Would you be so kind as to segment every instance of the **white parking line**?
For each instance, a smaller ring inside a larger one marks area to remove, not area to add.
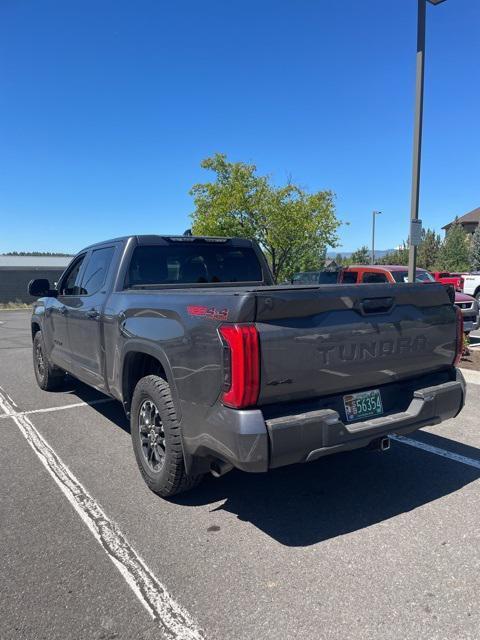
[[[165,587],[155,576],[127,540],[114,521],[107,516],[101,507],[82,485],[37,430],[26,415],[16,413],[0,386],[0,410],[12,419],[48,472],[97,540],[152,618],[157,621],[162,631],[172,640],[203,640],[204,636],[190,616],[170,595]]]
[[[47,408],[38,409],[23,411],[18,411],[11,414],[4,414],[0,415],[0,419],[5,418],[9,418],[15,416],[21,416],[42,413],[54,412],[68,409],[81,407],[92,406],[105,403],[114,402],[116,401],[112,398],[103,398],[101,399],[93,400],[89,402],[81,402],[65,405]],[[10,396],[3,391],[4,394],[7,395],[8,399],[14,404]]]
[[[391,435],[390,438],[396,441],[428,452],[475,468],[480,469],[480,461],[457,454],[413,439],[397,435]]]

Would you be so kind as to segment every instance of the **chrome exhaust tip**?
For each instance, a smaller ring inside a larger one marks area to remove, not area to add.
[[[384,437],[372,440],[368,446],[368,449],[377,451],[384,452],[390,449],[390,438],[387,436]]]
[[[390,449],[390,438],[388,437],[384,437],[380,439],[379,446],[379,450],[382,451],[386,451]]]

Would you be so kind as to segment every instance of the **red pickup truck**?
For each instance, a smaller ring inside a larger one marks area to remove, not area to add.
[[[431,273],[436,281],[445,284],[450,284],[454,286],[456,291],[463,291],[464,281],[462,275],[457,273],[452,273],[443,271],[433,271]]]
[[[339,282],[352,284],[357,283],[400,283],[408,281],[408,274],[407,267],[399,265],[351,265],[340,272],[338,279]],[[460,309],[463,319],[465,333],[469,333],[479,328],[480,324],[479,306],[477,301],[471,296],[465,294],[457,290],[455,293],[455,305]],[[416,273],[416,282],[429,283],[435,282],[433,275],[429,272],[423,269],[417,268]],[[441,281],[444,284],[453,284],[450,282],[446,283]]]

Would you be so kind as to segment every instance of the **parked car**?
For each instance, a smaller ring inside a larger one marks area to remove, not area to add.
[[[455,297],[455,305],[461,310],[463,318],[464,328],[464,332],[468,334],[472,331],[478,330],[480,326],[480,306],[477,299],[464,293],[456,292]]]
[[[444,284],[452,284],[457,291],[463,291],[464,282],[463,278],[461,274],[456,273],[433,271],[435,272],[431,272],[435,280]]]
[[[66,372],[121,402],[129,419],[133,448],[141,474],[152,491],[166,497],[193,487],[208,470],[218,477],[234,467],[249,472],[260,472],[298,462],[309,462],[333,453],[370,446],[387,449],[389,433],[406,434],[457,415],[465,402],[465,383],[457,366],[464,346],[460,313],[454,309],[448,290],[435,282],[427,293],[418,283],[401,286],[273,286],[271,272],[257,244],[242,239],[153,236],[130,236],[89,246],[75,257],[54,290],[46,279],[33,280],[28,287],[31,295],[42,297],[34,304],[31,322],[34,373],[40,388],[49,391],[62,385]]]
[[[350,284],[354,282],[359,283],[383,283],[387,282],[394,283],[408,282],[408,271],[405,266],[397,265],[353,265],[343,269],[339,276],[339,281]],[[468,333],[479,328],[480,324],[479,311],[479,302],[474,298],[463,293],[455,291],[455,298],[454,303],[460,310],[462,314],[464,323],[464,332]],[[434,283],[435,279],[431,273],[419,267],[416,271],[416,281],[424,283]]]
[[[463,275],[464,283],[464,293],[468,294],[474,297],[480,302],[480,272],[476,272],[472,273]]]

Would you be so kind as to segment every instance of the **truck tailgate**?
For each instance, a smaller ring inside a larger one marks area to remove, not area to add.
[[[318,287],[260,290],[256,292],[256,322],[260,337],[261,353],[261,385],[259,404],[299,400],[340,393],[347,393],[357,389],[372,388],[450,367],[455,357],[456,333],[455,311],[445,287],[439,284],[362,284],[358,285],[326,285]]]

